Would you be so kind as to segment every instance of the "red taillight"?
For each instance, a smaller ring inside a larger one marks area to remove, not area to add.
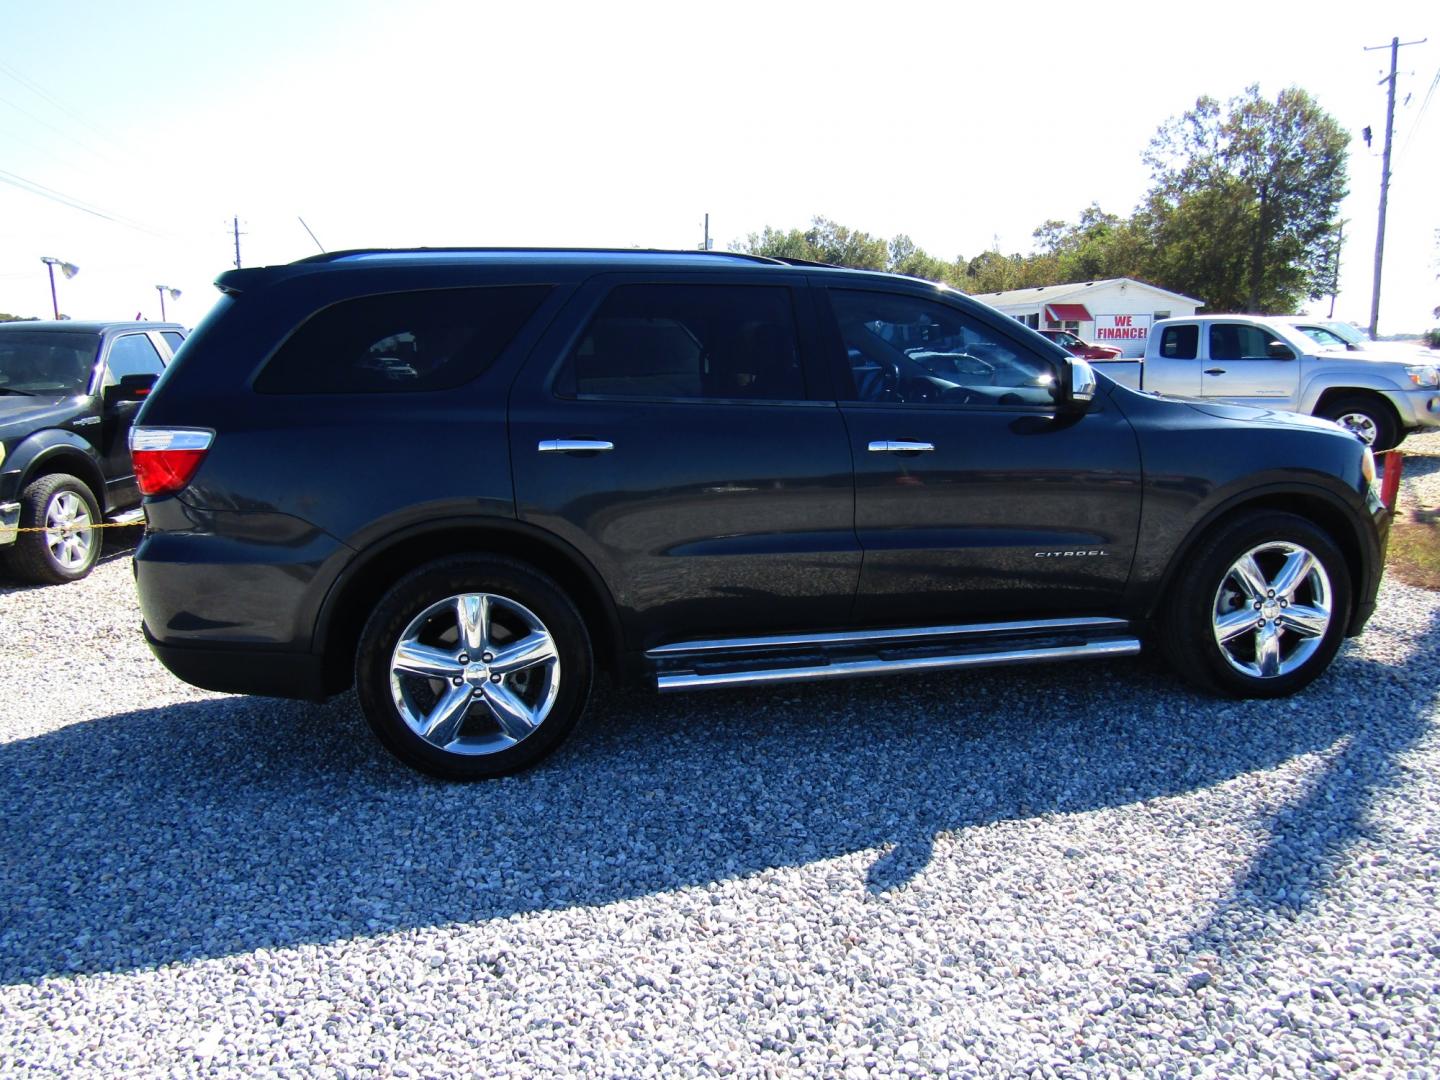
[[[135,428],[131,431],[129,441],[137,485],[144,496],[162,496],[178,492],[188,484],[208,451],[214,437],[212,432],[188,429]]]

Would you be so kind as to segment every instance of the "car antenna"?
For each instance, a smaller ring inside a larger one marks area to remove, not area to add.
[[[297,219],[310,237],[316,244],[322,254],[327,253],[325,249],[308,225],[304,222],[303,218],[297,215]]]

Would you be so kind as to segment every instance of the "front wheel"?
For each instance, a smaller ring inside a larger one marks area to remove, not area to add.
[[[1188,680],[1203,689],[1238,697],[1268,698],[1288,695],[1306,686],[1326,669],[1340,646],[1351,609],[1350,575],[1343,557],[1329,535],[1305,519],[1288,513],[1260,511],[1232,519],[1203,540],[1173,592],[1161,621],[1162,646],[1173,666]]]
[[[362,632],[357,656],[356,683],[360,704],[371,729],[393,755],[416,769],[444,779],[475,781],[527,768],[555,749],[577,724],[589,696],[593,666],[590,640],[581,616],[555,582],[524,564],[503,558],[458,557],[434,562],[401,579],[378,603]]]
[[[18,577],[32,582],[58,584],[78,580],[88,575],[98,560],[101,547],[100,535],[94,528],[101,516],[95,497],[83,481],[69,474],[51,474],[35,480],[25,487],[21,497],[20,527],[24,530],[4,556],[6,567]]]
[[[1353,433],[1377,454],[1394,448],[1400,440],[1399,424],[1391,408],[1379,398],[1368,395],[1354,395],[1327,402],[1315,415],[1331,420]]]

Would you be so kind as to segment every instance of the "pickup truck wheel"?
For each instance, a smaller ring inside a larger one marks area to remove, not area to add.
[[[1289,695],[1303,688],[1326,669],[1340,646],[1350,613],[1351,588],[1347,564],[1329,536],[1304,518],[1283,512],[1257,511],[1226,522],[1202,541],[1175,588],[1162,618],[1161,643],[1170,663],[1189,681],[1203,689],[1235,697],[1269,698]]]
[[[83,578],[90,573],[99,557],[101,546],[100,533],[91,529],[101,518],[95,497],[83,481],[69,474],[52,474],[33,480],[21,494],[20,528],[40,531],[21,532],[13,545],[3,551],[6,568],[16,577],[37,583],[61,584]]]
[[[1398,423],[1391,409],[1380,399],[1365,395],[1353,395],[1328,401],[1316,414],[1323,418],[1332,420],[1349,430],[1378,453],[1392,449],[1399,441]]]
[[[436,561],[405,576],[379,601],[362,632],[357,655],[356,686],[364,716],[381,743],[404,764],[443,779],[478,781],[531,766],[556,748],[578,723],[589,695],[593,664],[589,634],[575,606],[551,579],[514,560],[465,556]]]

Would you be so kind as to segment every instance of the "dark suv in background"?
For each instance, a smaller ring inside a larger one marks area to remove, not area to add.
[[[140,403],[186,335],[179,325],[141,322],[16,321],[0,324],[0,568],[26,580],[59,584],[88,575],[101,551],[100,534],[91,527],[102,522],[140,522],[139,497],[126,440]]]
[[[669,690],[1132,654],[1151,639],[1191,681],[1220,694],[1274,696],[1295,692],[1323,671],[1346,635],[1358,634],[1374,608],[1389,520],[1373,489],[1374,459],[1358,440],[1329,422],[1241,407],[1157,399],[1120,388],[1017,322],[950,290],[917,280],[722,253],[426,250],[346,252],[221,276],[222,297],[146,402],[131,438],[148,524],[134,561],[146,635],[158,657],[184,680],[218,690],[320,699],[354,685],[372,730],[404,762],[443,777],[480,778],[528,766],[554,748],[581,717],[596,667]]]

